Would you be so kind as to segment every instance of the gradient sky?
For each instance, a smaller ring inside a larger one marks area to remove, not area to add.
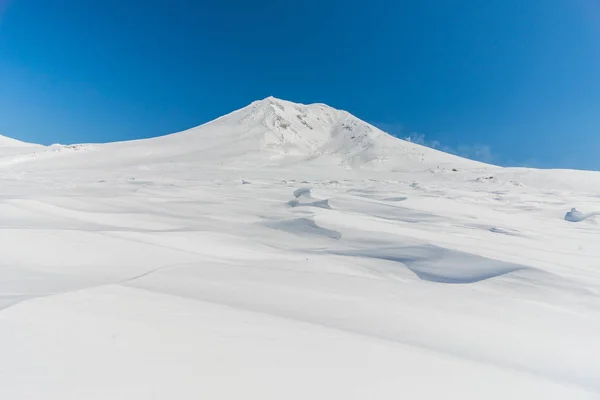
[[[600,0],[344,0],[263,1],[221,0],[118,0],[0,0],[0,134],[38,143],[104,142],[162,135],[198,125],[268,95],[302,103],[323,102],[348,111],[394,134],[464,155],[506,165],[600,169]]]

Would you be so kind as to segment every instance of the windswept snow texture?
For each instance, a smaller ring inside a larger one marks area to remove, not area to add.
[[[0,399],[8,399],[424,399],[599,399],[600,391],[600,227],[592,223],[569,224],[563,218],[569,208],[594,209],[600,197],[600,172],[506,169],[474,162],[395,139],[345,112],[321,104],[304,105],[268,98],[195,129],[154,139],[106,144],[0,147]]]
[[[527,267],[471,255],[467,253],[457,252],[431,246],[400,246],[392,248],[376,248],[371,250],[355,251],[340,254],[351,256],[357,256],[391,261],[401,264],[413,272],[421,279],[433,282],[448,283],[473,283],[526,269]]]

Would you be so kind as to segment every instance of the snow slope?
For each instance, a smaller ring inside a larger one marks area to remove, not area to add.
[[[0,245],[0,398],[15,399],[400,399],[596,399],[600,397],[600,249],[597,244],[600,228],[592,217],[576,223],[563,220],[570,208],[593,213],[600,195],[600,174],[592,172],[506,169],[465,160],[393,138],[345,112],[322,105],[301,105],[268,98],[194,129],[154,139],[120,143],[41,147],[14,155],[0,153]]]
[[[15,139],[0,135],[0,147],[32,147],[39,146],[39,145],[23,142]]]

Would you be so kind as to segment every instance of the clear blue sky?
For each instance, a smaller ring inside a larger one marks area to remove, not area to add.
[[[122,140],[170,133],[198,125],[268,95],[298,102],[323,102],[348,111],[399,136],[413,136],[442,148],[504,164],[600,169],[600,0],[305,0],[301,1],[183,0],[0,0],[0,134],[44,144]]]

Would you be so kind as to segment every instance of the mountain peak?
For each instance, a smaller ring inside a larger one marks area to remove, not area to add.
[[[210,148],[210,157],[221,165],[228,164],[255,166],[272,164],[276,165],[320,160],[328,165],[338,165],[347,168],[361,168],[391,170],[421,170],[445,165],[476,166],[480,168],[482,164],[399,139],[388,134],[349,113],[321,103],[303,104],[268,96],[201,126],[157,139],[149,139],[148,146],[163,146],[160,152],[165,153],[167,148],[174,153],[192,153],[198,155]]]
[[[279,108],[285,108],[289,107],[298,109],[307,107],[314,108],[319,108],[322,110],[328,109],[329,110],[334,110],[339,112],[343,112],[323,103],[313,103],[305,104],[279,98],[273,96],[269,96],[259,100],[257,100],[251,103],[248,107],[259,105],[275,106]]]
[[[339,110],[322,103],[306,104],[296,103],[268,96],[208,124],[215,140],[227,144],[227,153],[239,155],[244,158],[253,154],[259,158],[253,157],[254,162],[295,162],[302,160],[328,159],[345,167],[357,167],[402,169],[419,168],[455,163],[459,164],[472,163],[463,159],[393,137],[370,124],[345,111]],[[202,126],[193,130],[190,136],[199,137]]]

